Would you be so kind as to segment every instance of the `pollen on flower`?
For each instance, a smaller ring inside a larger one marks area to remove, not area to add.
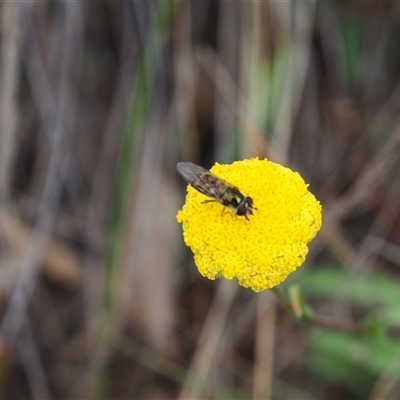
[[[236,277],[240,285],[250,288],[257,292],[278,285],[304,262],[308,251],[307,245],[314,237],[321,227],[321,204],[308,190],[307,185],[299,174],[266,159],[253,158],[224,165],[216,163],[210,171],[217,176],[237,187],[244,194],[251,197],[255,208],[248,221],[242,216],[238,216],[217,202],[202,203],[209,198],[188,185],[185,203],[177,215],[177,221],[182,223],[185,244],[193,251],[195,264],[202,275],[212,280],[219,276],[229,279]]]

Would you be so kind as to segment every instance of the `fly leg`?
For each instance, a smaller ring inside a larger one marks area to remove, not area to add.
[[[233,219],[233,216],[231,212],[224,207],[223,207],[221,212],[221,216],[226,215],[224,214],[229,214]]]

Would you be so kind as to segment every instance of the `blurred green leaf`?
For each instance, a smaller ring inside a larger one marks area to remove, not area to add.
[[[400,326],[400,312],[398,304],[400,304],[400,282],[398,279],[381,272],[374,272],[365,276],[357,275],[351,275],[346,271],[339,267],[334,268],[329,267],[327,268],[317,268],[312,270],[308,270],[299,277],[298,282],[306,296],[317,296],[327,298],[338,298],[348,302],[354,306],[359,306],[368,308],[369,317],[379,322],[382,330],[387,326]]]
[[[146,41],[138,67],[132,91],[129,109],[120,147],[119,157],[115,175],[115,181],[108,229],[107,246],[105,256],[104,275],[102,293],[102,306],[100,324],[98,334],[98,340],[101,356],[98,361],[93,396],[95,398],[106,398],[108,394],[109,370],[107,354],[112,341],[115,295],[120,268],[123,255],[125,231],[128,221],[129,206],[131,199],[132,189],[137,162],[141,149],[141,143],[144,133],[144,127],[147,120],[150,100],[164,44],[173,20],[174,13],[179,1],[172,0],[165,2],[160,2],[155,11],[147,34]]]
[[[357,335],[341,332],[314,328],[310,330],[309,340],[310,352],[309,356],[305,358],[305,365],[313,374],[332,382],[339,383],[345,387],[350,391],[361,398],[366,398],[372,387],[375,381],[384,371],[394,376],[400,376],[400,364],[394,361],[400,356],[400,342],[386,338],[383,340],[372,340],[364,335]]]
[[[248,96],[250,101],[251,107],[248,111],[256,123],[264,129],[271,130],[274,126],[277,113],[282,97],[283,89],[287,75],[287,67],[291,49],[290,44],[282,44],[270,58],[266,59],[259,54],[250,56],[244,59],[244,76],[248,78]]]
[[[385,330],[383,324],[377,319],[372,316],[367,316],[364,320],[363,325],[368,338],[375,340],[384,339]]]
[[[340,267],[328,266],[320,266],[303,272],[297,281],[306,297],[312,296],[330,299],[340,299],[347,302],[351,305],[368,308],[368,315],[363,322],[365,333],[361,334],[311,327],[309,333],[309,353],[305,360],[305,365],[312,374],[331,382],[342,385],[357,398],[364,398],[368,396],[376,379],[383,374],[400,376],[400,363],[394,361],[400,357],[400,342],[389,338],[384,335],[385,329],[388,325],[400,325],[400,311],[398,305],[400,301],[400,282],[389,275],[382,272],[376,272],[366,275],[356,275]]]
[[[349,86],[353,87],[360,84],[362,78],[363,56],[364,52],[363,47],[363,25],[362,20],[359,15],[355,15],[348,13],[344,13],[339,20],[340,24],[340,29],[341,39],[339,42],[339,47],[341,52],[340,59],[342,66],[342,73]]]

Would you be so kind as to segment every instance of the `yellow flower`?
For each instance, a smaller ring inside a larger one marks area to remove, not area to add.
[[[252,198],[255,209],[247,222],[244,216],[238,216],[217,202],[203,203],[208,197],[188,185],[185,203],[177,215],[177,221],[182,223],[184,240],[194,253],[194,261],[202,275],[212,280],[219,276],[229,279],[236,277],[240,285],[250,288],[257,292],[278,285],[304,261],[308,251],[307,245],[314,237],[321,226],[321,205],[307,189],[307,185],[299,174],[266,159],[253,159],[238,161],[228,165],[215,164],[211,170],[214,174],[239,188],[242,193]]]

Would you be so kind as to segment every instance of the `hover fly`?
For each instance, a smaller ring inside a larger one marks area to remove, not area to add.
[[[218,177],[206,169],[190,162],[179,162],[176,167],[179,174],[193,187],[202,194],[214,199],[215,200],[207,200],[203,203],[216,201],[220,203],[224,206],[234,211],[236,215],[243,216],[249,221],[248,214],[253,214],[253,202],[252,198],[241,193],[238,188]]]

